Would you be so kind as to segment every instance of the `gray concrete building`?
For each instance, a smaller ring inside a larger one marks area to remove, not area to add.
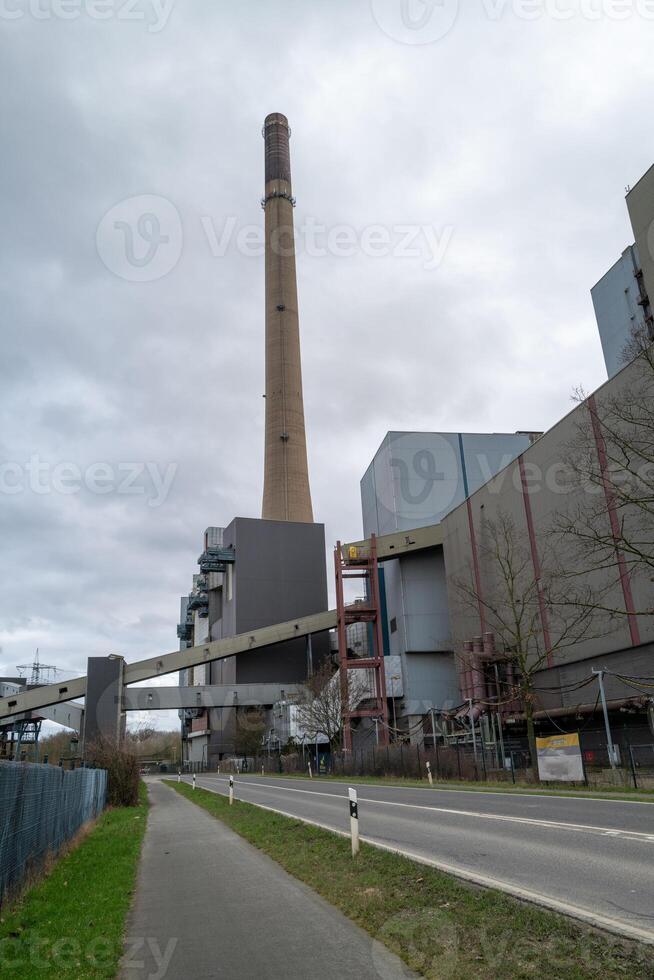
[[[209,528],[205,534],[204,555],[215,549],[234,555],[223,573],[210,571],[194,577],[194,590],[181,604],[186,614],[178,630],[184,643],[194,644],[227,638],[266,626],[325,611],[328,607],[324,529],[323,524],[236,518],[225,528]],[[269,720],[273,704],[301,685],[311,671],[317,669],[329,650],[328,634],[299,639],[185,670],[179,682],[191,686],[217,685],[232,692],[228,704],[207,710],[189,709],[183,712],[184,757],[186,761],[215,765],[220,758],[238,751],[237,725],[239,717],[244,717],[249,709],[260,709]],[[268,700],[264,703],[252,697],[255,687],[264,685],[268,691]],[[191,627],[187,629],[183,623],[191,619]]]
[[[441,522],[448,513],[528,447],[534,437],[531,433],[504,434],[388,432],[361,481],[361,493],[364,536],[388,534],[398,530],[409,530]],[[440,710],[459,704],[460,696],[448,602],[445,565],[441,548],[384,562],[380,569],[383,609],[383,630],[385,653],[400,657],[402,695],[395,707],[400,723],[408,729],[415,727],[418,719],[432,708]]]
[[[619,259],[591,290],[591,295],[608,376],[612,377],[624,367],[628,343],[633,334],[645,328],[646,312],[647,307],[643,304],[641,265],[638,249],[634,244],[626,248]]]
[[[537,693],[537,715],[544,725],[550,718],[569,719],[573,730],[589,713],[598,715],[597,684],[589,681],[592,669],[607,669],[606,692],[621,725],[640,725],[644,737],[652,738],[647,726],[647,691],[620,677],[652,677],[654,657],[654,616],[644,614],[652,608],[651,569],[619,546],[620,535],[635,534],[645,549],[652,539],[651,510],[643,515],[610,488],[623,478],[614,465],[619,455],[603,422],[612,404],[623,405],[631,392],[650,391],[654,380],[642,357],[626,367],[520,455],[443,519],[443,553],[447,579],[452,639],[459,667],[462,696],[478,699],[482,713],[492,701],[506,701],[512,657],[497,608],[508,618],[506,585],[498,570],[497,539],[505,557],[511,550],[518,573],[517,593],[525,600],[525,644],[529,643]],[[605,541],[604,557],[581,558],[577,533],[586,534],[588,517]],[[583,486],[570,470],[570,461],[584,453],[597,476]],[[582,598],[599,605],[586,626],[579,619]],[[519,715],[523,706],[511,702],[502,706],[504,716]],[[575,533],[557,533],[569,524]],[[467,595],[460,583],[470,583]],[[474,654],[465,645],[475,642]],[[485,633],[490,643],[481,644]]]
[[[651,299],[654,295],[654,165],[627,194],[626,201],[636,243],[627,246],[618,260],[591,290],[591,295],[608,375],[611,379],[629,360],[628,347],[634,335],[645,335],[654,340],[654,322]]]

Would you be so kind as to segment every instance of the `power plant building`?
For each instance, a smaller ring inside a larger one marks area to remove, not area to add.
[[[553,427],[443,519],[443,555],[447,576],[452,641],[457,654],[462,698],[478,698],[482,706],[497,700],[506,719],[515,721],[523,707],[507,702],[504,669],[511,659],[510,651],[502,653],[499,635],[482,647],[482,638],[493,629],[493,610],[507,593],[498,576],[494,532],[499,535],[503,555],[512,548],[515,566],[523,568],[518,594],[532,612],[536,636],[529,635],[530,649],[539,649],[541,657],[533,680],[538,693],[537,721],[546,726],[561,724],[571,730],[599,712],[597,682],[592,682],[591,670],[608,670],[604,683],[610,709],[616,712],[620,731],[628,724],[649,741],[647,693],[624,677],[650,677],[654,648],[654,615],[643,614],[652,607],[651,572],[633,569],[616,544],[614,558],[595,568],[581,557],[569,535],[554,535],[562,515],[569,515],[577,526],[584,527],[584,511],[599,515],[595,526],[604,529],[610,543],[612,527],[619,534],[611,513],[617,506],[611,495],[602,490],[601,479],[585,487],[567,482],[566,461],[581,432],[588,437],[589,452],[596,454],[598,474],[607,455],[601,427],[593,425],[593,412],[601,419],[602,407],[642,384],[643,358],[629,365]],[[582,609],[574,600],[578,583],[587,602],[596,602],[601,608],[592,614],[587,629],[573,627]],[[471,582],[471,601],[462,604],[456,582]],[[539,590],[555,589],[555,603],[538,600],[534,582]],[[619,519],[629,527],[634,514],[621,503]],[[507,526],[513,538],[506,547],[501,536]],[[466,655],[466,646],[477,639],[477,653]],[[556,611],[562,596],[571,604]],[[605,615],[602,608],[617,612]]]
[[[383,535],[441,523],[445,516],[530,446],[533,438],[530,433],[501,434],[413,432],[388,432],[360,482],[364,536]],[[449,708],[459,703],[460,695],[449,609],[445,566],[442,547],[384,562],[380,572],[385,611],[383,629],[385,653],[400,657],[403,698],[396,706],[396,713],[408,727],[432,708]]]
[[[619,372],[631,358],[626,351],[635,334],[654,339],[654,319],[652,311],[652,298],[654,294],[654,165],[627,194],[626,202],[636,242],[626,248],[619,259],[591,290],[591,294],[609,379]]]
[[[227,526],[206,529],[199,575],[194,576],[192,592],[182,602],[178,633],[182,644],[191,645],[222,639],[327,610],[327,591],[324,525],[314,523],[308,472],[303,400],[293,218],[289,122],[282,113],[271,113],[263,125],[265,169],[264,195],[261,201],[265,216],[265,447],[262,519],[236,518]],[[180,711],[185,761],[210,764],[238,751],[239,724],[245,723],[249,710],[260,711],[270,722],[273,705],[292,694],[329,653],[328,635],[291,641],[180,672],[180,684],[200,687],[211,686],[223,694],[221,706]]]

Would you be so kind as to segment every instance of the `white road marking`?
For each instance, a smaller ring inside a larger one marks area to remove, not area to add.
[[[551,829],[619,837],[624,840],[646,841],[651,842],[652,834],[618,828],[609,828],[571,823],[564,821],[555,821],[509,815],[486,813],[441,807],[430,805],[371,799],[360,796],[358,801],[374,805],[407,808],[463,817],[520,824]],[[307,790],[294,787],[281,787],[275,784],[244,780],[240,785],[256,789],[270,789],[278,791],[325,797],[337,801],[341,799],[337,794],[314,790]],[[214,777],[219,781],[224,781],[222,777]]]
[[[654,931],[641,928],[594,912],[588,909],[555,899],[547,895],[519,887],[503,880],[480,874],[461,867],[434,860],[407,850],[384,843],[375,839],[362,836],[360,840],[378,849],[406,857],[422,865],[432,867],[445,873],[481,886],[498,890],[524,901],[544,907],[571,917],[612,933],[654,945]],[[273,812],[349,839],[349,833],[320,822],[270,806],[250,801],[243,801],[264,810]],[[216,790],[204,787],[207,791],[219,794]]]
[[[586,801],[601,803],[639,805],[654,807],[654,800],[634,800],[619,796],[613,799],[583,795],[575,795],[571,793],[541,792],[535,791],[527,792],[491,790],[436,785],[432,788],[424,786],[406,786],[391,784],[385,786],[380,783],[365,783],[357,782],[357,777],[353,777],[351,781],[343,780],[330,780],[331,785],[356,785],[387,790],[409,790],[432,794],[436,792],[441,793],[465,793],[486,796],[515,797],[541,800],[558,799]],[[296,780],[308,782],[307,778]]]

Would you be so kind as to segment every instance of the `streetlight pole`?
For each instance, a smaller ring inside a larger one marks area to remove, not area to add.
[[[598,677],[600,694],[607,738],[607,747],[610,765],[612,769],[616,769],[616,762],[614,748],[610,726],[609,718],[603,680],[605,671],[602,669],[598,670],[592,669],[591,673]]]

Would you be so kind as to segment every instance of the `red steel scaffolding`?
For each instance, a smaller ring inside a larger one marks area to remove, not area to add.
[[[379,744],[388,745],[388,707],[386,688],[381,613],[380,589],[376,537],[371,535],[369,547],[350,547],[346,556],[339,541],[335,550],[335,567],[337,614],[337,623],[342,711],[344,731],[344,747],[346,752],[352,751],[352,718],[376,718]],[[374,702],[373,706],[364,708],[350,707],[348,678],[350,669],[371,669],[373,673],[373,695],[367,703]],[[367,657],[355,657],[351,650],[348,656],[347,627],[351,624],[360,622],[372,624],[369,632],[371,649]],[[345,581],[360,579],[365,581],[365,598],[349,605],[345,605],[344,588]]]

